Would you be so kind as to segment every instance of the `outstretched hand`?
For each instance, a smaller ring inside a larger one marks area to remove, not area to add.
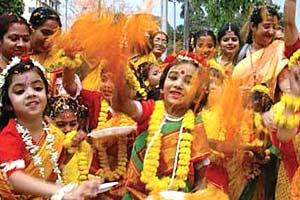
[[[96,197],[99,192],[99,186],[102,182],[103,181],[99,179],[95,179],[93,180],[87,181],[87,182],[81,185],[80,185],[69,193],[65,194],[63,199],[66,200],[83,200],[87,197]]]
[[[77,133],[77,135],[73,138],[72,143],[72,147],[77,147],[80,143],[82,141],[86,139],[87,137],[87,133],[85,131],[81,130],[80,129]]]

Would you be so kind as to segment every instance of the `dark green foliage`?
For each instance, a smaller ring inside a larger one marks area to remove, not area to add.
[[[24,10],[24,4],[23,0],[0,0],[0,15],[2,15],[4,13],[14,13],[20,15],[22,15]]]

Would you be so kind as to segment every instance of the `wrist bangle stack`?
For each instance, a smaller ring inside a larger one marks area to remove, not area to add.
[[[69,184],[65,186],[58,190],[56,193],[51,196],[51,200],[62,200],[65,194],[70,192],[78,186],[75,184]]]

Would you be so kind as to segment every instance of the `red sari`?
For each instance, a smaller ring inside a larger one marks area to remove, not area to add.
[[[18,132],[16,128],[16,123],[14,119],[10,119],[8,125],[1,131],[0,136],[1,143],[0,144],[0,164],[2,173],[0,173],[0,197],[11,200],[22,198],[25,199],[32,199],[31,195],[22,195],[22,197],[13,193],[11,185],[8,183],[7,179],[15,172],[19,170],[23,171],[27,174],[31,176],[41,178],[39,174],[39,169],[33,164],[33,160],[31,154],[25,149],[25,145],[23,141],[22,137]],[[50,156],[48,150],[46,150],[46,134],[47,133],[43,132],[39,140],[40,141],[32,142],[40,147],[38,154],[41,156],[44,169],[45,169],[45,180],[54,182],[56,180],[56,176],[53,172],[53,167],[50,160]],[[57,152],[60,157],[58,163],[62,163],[64,158],[63,153],[63,146],[61,141],[65,140],[64,139],[64,134],[57,128],[50,124],[50,132],[54,135],[55,139],[53,147]],[[39,197],[36,199],[47,199],[49,198],[43,197]]]

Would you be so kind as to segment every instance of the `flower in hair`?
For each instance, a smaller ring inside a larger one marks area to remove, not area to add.
[[[28,62],[30,60],[30,56],[26,54],[21,56],[20,57],[21,61],[24,62]]]
[[[0,75],[0,88],[2,88],[5,83],[5,79],[8,73],[8,72],[12,67],[21,62],[21,59],[17,57],[13,57],[11,62],[4,68]]]
[[[20,57],[22,58],[17,57],[13,57],[11,62],[4,68],[0,75],[0,105],[2,105],[2,89],[5,83],[5,80],[8,74],[9,70],[18,64],[22,63],[20,62],[25,62],[30,61],[30,58],[25,56]],[[45,76],[45,70],[43,66],[38,62],[31,59],[32,62],[34,66],[38,67],[43,73]],[[30,66],[29,64],[28,66]]]
[[[169,65],[170,64],[174,62],[175,60],[180,61],[187,61],[195,63],[197,65],[207,66],[207,60],[201,57],[196,54],[184,51],[182,51],[177,54],[177,55],[172,55],[167,57],[164,62]]]

